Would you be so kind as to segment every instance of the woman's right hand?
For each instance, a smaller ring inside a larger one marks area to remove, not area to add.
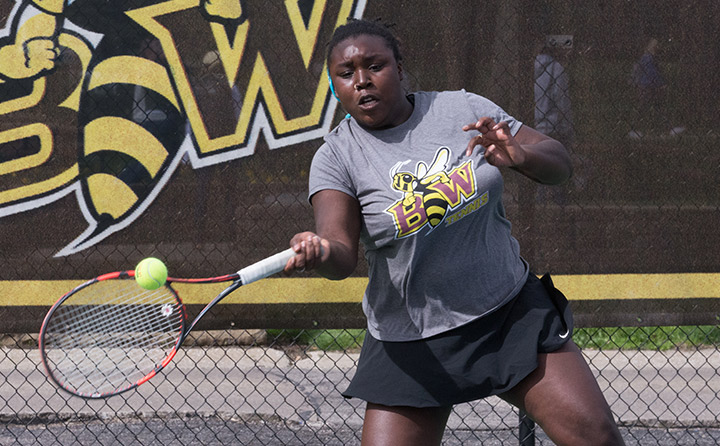
[[[285,272],[314,270],[318,274],[331,280],[341,280],[351,275],[357,265],[358,257],[358,246],[361,223],[360,209],[358,201],[344,192],[326,189],[315,193],[311,199],[315,220],[316,232],[307,231],[296,234],[290,241],[290,245],[296,254],[286,263]]]
[[[313,232],[306,231],[293,236],[290,242],[291,247],[297,254],[286,263],[285,271],[289,273],[296,270],[301,272],[314,269],[327,259],[329,250],[329,242],[321,238]]]

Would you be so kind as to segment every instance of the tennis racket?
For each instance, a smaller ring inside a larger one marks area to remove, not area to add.
[[[47,313],[40,330],[39,345],[42,362],[50,378],[62,389],[74,395],[89,399],[101,399],[122,393],[141,385],[161,371],[173,358],[189,333],[206,313],[221,300],[239,287],[280,272],[295,253],[292,249],[288,249],[231,274],[210,278],[183,279],[169,277],[165,285],[153,291],[144,289],[135,282],[133,270],[104,274],[81,284],[60,298]],[[188,324],[185,307],[171,283],[214,283],[233,282],[204,307],[192,322]]]

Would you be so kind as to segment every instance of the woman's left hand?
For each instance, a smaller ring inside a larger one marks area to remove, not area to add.
[[[517,167],[522,165],[525,160],[526,154],[523,148],[519,143],[512,135],[508,123],[504,121],[496,124],[490,117],[483,117],[474,123],[463,126],[464,131],[477,130],[480,134],[472,137],[468,144],[465,155],[470,156],[477,145],[482,145],[485,149],[484,157],[488,163],[497,167]]]

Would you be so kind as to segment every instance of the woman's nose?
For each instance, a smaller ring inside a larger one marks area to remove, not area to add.
[[[356,70],[356,76],[354,86],[357,91],[366,88],[370,83],[370,79],[365,70]]]

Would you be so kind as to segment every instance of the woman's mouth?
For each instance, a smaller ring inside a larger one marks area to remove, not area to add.
[[[365,95],[358,101],[358,105],[361,109],[365,110],[373,108],[378,103],[378,99],[374,96],[370,95]]]

